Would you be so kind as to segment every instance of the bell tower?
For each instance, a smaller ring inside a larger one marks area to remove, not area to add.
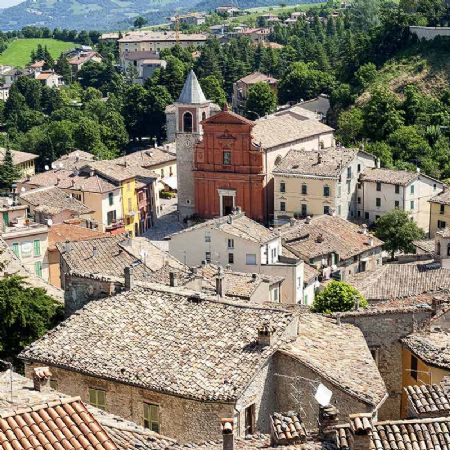
[[[194,152],[195,144],[200,140],[203,133],[201,122],[211,116],[211,102],[207,100],[196,77],[195,73],[191,70],[188,75],[180,95],[175,105],[175,114],[176,130],[175,139],[176,145],[177,167],[178,210],[181,219],[187,218],[193,215],[195,211],[195,197],[193,172],[194,164]]]

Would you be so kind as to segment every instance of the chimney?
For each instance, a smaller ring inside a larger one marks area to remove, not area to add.
[[[296,219],[294,218],[290,218],[289,222],[291,227],[295,226],[296,222]]]
[[[233,220],[232,215],[229,215],[227,218],[227,222],[228,224],[232,224]]]
[[[311,216],[308,215],[305,220],[305,224],[310,224],[311,220]]]
[[[262,346],[268,346],[272,344],[273,342],[273,337],[275,329],[275,328],[268,323],[264,323],[258,330],[258,344]]]
[[[381,168],[381,162],[380,158],[376,158],[376,168]]]
[[[360,414],[350,415],[350,429],[352,433],[353,443],[351,446],[352,450],[366,450],[371,448],[372,424],[372,418],[370,413],[365,414]]]
[[[318,156],[317,163],[320,164],[322,163],[323,157],[321,153],[319,151]]]
[[[171,287],[177,287],[178,285],[178,281],[176,272],[171,271],[170,273],[169,271],[169,283]]]
[[[221,422],[222,435],[223,443],[223,450],[234,450],[234,423],[233,418],[224,418]]]
[[[133,287],[133,271],[132,267],[127,266],[124,270],[125,284],[125,290],[131,290]]]
[[[216,277],[216,293],[219,297],[224,298],[225,296],[225,287],[224,272],[222,267],[219,267]]]
[[[319,418],[318,422],[319,432],[319,436],[322,441],[329,442],[335,442],[336,436],[335,426],[338,424],[338,414],[339,412],[335,406],[331,405],[324,406],[319,406]]]
[[[38,367],[33,370],[33,382],[35,391],[43,392],[47,392],[51,389],[50,386],[50,381],[51,373],[49,367]]]
[[[96,246],[93,246],[93,250],[92,257],[94,257],[94,258],[98,256],[98,251]]]
[[[370,247],[373,247],[374,243],[373,237],[369,237],[368,244]]]

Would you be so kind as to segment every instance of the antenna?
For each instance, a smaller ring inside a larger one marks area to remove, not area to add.
[[[318,387],[314,396],[315,400],[323,407],[329,405],[332,397],[332,391],[327,388],[326,386],[321,383],[320,383]]]

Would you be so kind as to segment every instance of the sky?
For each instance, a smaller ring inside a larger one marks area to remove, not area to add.
[[[0,0],[0,10],[1,8],[5,8],[18,4],[25,0]]]

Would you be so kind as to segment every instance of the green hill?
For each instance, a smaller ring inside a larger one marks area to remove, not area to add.
[[[0,56],[0,65],[10,65],[18,67],[25,67],[30,61],[30,55],[32,50],[36,50],[38,44],[40,44],[47,47],[53,58],[57,58],[64,51],[75,47],[78,44],[47,38],[40,39],[17,39],[10,43],[8,47]]]

